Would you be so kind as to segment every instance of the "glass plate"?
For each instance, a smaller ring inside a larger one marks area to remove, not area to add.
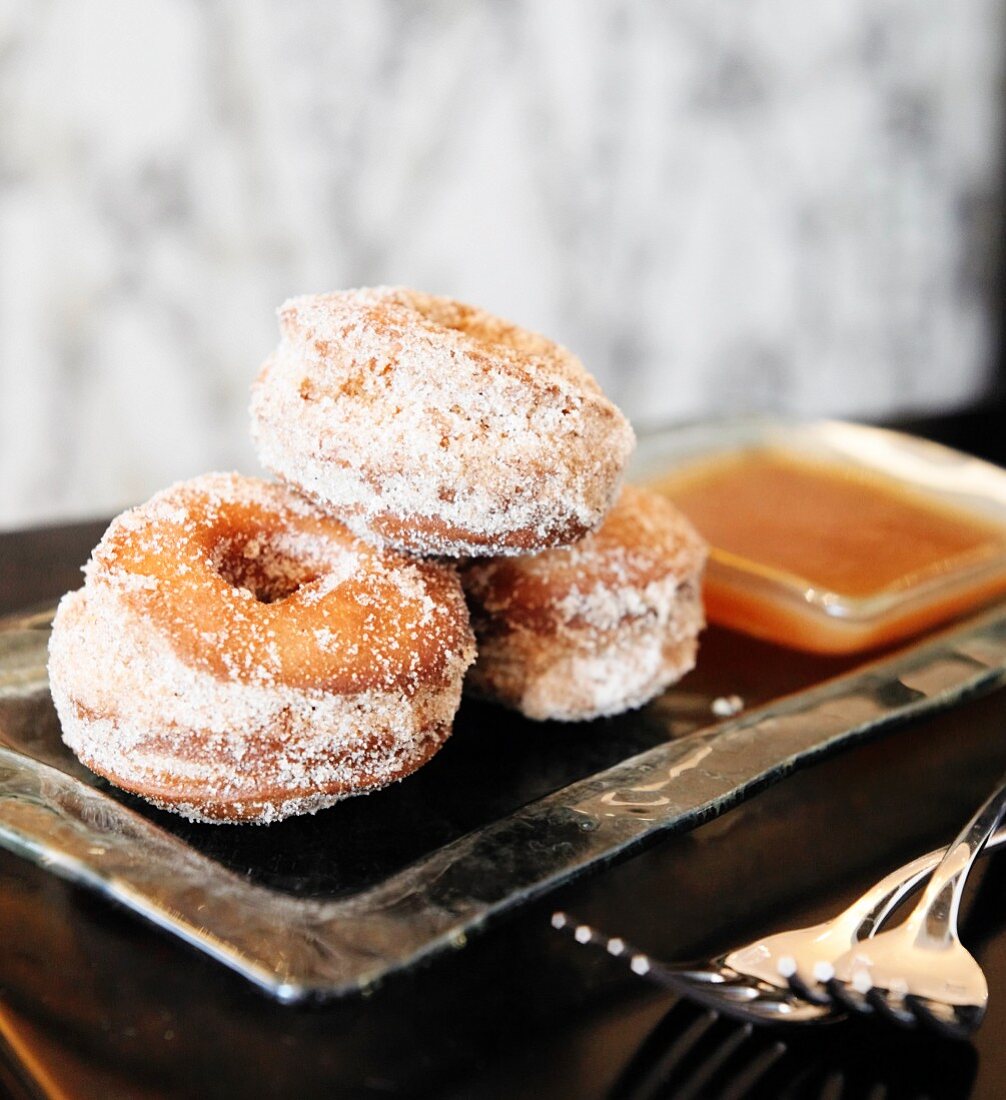
[[[345,801],[321,813],[262,827],[196,825],[159,811],[112,787],[80,765],[62,743],[44,672],[51,609],[0,622],[0,845],[119,902],[236,971],[280,1001],[328,998],[357,992],[441,951],[456,950],[485,923],[564,882],[716,814],[821,753],[1001,683],[1006,673],[1006,605],[999,605],[951,630],[865,666],[858,658],[827,659],[794,652],[714,628],[703,636],[699,666],[688,678],[640,711],[588,724],[540,724],[491,706],[465,701],[447,746],[416,775],[385,790]],[[721,696],[742,695],[746,710],[719,722]]]

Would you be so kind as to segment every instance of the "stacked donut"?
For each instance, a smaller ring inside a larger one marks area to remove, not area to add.
[[[281,341],[253,386],[252,427],[259,456],[277,482],[216,473],[174,486],[114,520],[85,569],[85,585],[60,602],[50,644],[50,680],[66,743],[85,764],[115,784],[194,820],[266,822],[317,809],[404,777],[427,761],[448,737],[466,676],[468,690],[539,719],[585,719],[619,712],[646,702],[692,667],[702,618],[699,586],[706,548],[689,524],[662,496],[619,485],[634,439],[630,426],[572,354],[550,341],[461,303],[400,288],[376,288],[297,298],[280,309]]]

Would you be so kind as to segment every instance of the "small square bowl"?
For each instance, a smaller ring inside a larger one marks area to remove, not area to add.
[[[860,582],[847,591],[788,562],[785,567],[716,545],[714,534],[704,589],[709,620],[789,647],[829,654],[848,654],[889,644],[960,614],[1006,591],[1006,470],[945,447],[897,432],[838,421],[792,422],[756,418],[683,425],[642,434],[629,478],[675,497],[674,487],[721,464],[738,466],[748,457],[768,454],[847,484],[864,486],[862,492],[897,496],[904,506],[917,510],[919,524],[938,521],[976,530],[977,544],[880,582],[874,591]],[[757,523],[777,523],[788,505],[784,495],[767,495],[754,510]],[[858,520],[854,511],[848,518],[851,530]],[[858,565],[869,574],[868,556]]]

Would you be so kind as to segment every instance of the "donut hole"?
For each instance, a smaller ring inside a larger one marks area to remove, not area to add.
[[[248,590],[259,603],[269,604],[288,598],[300,588],[318,578],[318,571],[307,562],[260,536],[254,535],[222,541],[216,548],[213,558],[214,569],[234,587]]]

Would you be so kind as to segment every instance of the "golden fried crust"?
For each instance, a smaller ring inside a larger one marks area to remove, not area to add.
[[[269,766],[281,746],[274,745],[271,753],[252,752],[260,780],[234,782],[227,788],[212,780],[204,782],[183,779],[170,770],[155,772],[139,783],[132,771],[108,765],[104,759],[80,752],[81,762],[119,788],[131,791],[158,807],[195,820],[220,823],[263,823],[299,813],[313,812],[348,797],[378,789],[409,776],[437,753],[451,733],[450,721],[430,726],[421,736],[399,743],[375,735],[361,738],[360,761],[374,760],[373,767],[361,762],[348,774],[305,785],[283,783]],[[183,734],[189,745],[213,742],[204,730],[187,730]],[[100,722],[103,716],[77,709],[81,721]],[[167,749],[177,736],[161,739]]]
[[[472,556],[480,554],[527,554],[537,552],[543,546],[567,546],[588,534],[590,529],[575,520],[569,519],[555,528],[516,528],[503,534],[491,536],[470,528],[463,528],[432,516],[414,516],[407,520],[388,513],[378,513],[364,517],[362,508],[339,508],[305,491],[317,504],[348,525],[356,526],[361,522],[366,524],[366,535],[377,539],[379,544],[397,548],[407,553],[421,555],[435,553],[442,556]]]
[[[98,581],[121,581],[124,600],[168,636],[180,658],[217,675],[261,680],[263,676],[292,687],[321,687],[332,693],[349,693],[435,681],[444,675],[446,656],[464,646],[470,632],[457,577],[448,567],[409,560],[392,551],[380,551],[354,537],[344,526],[281,487],[257,479],[205,478],[173,488],[111,527],[95,552],[90,576]]]
[[[705,544],[687,521],[664,497],[628,486],[599,530],[572,546],[522,558],[469,562],[461,570],[480,653],[466,684],[469,691],[507,704],[534,718],[578,719],[613,713],[642,704],[693,666],[698,632],[703,624],[699,585],[706,555]]]
[[[425,555],[518,554],[564,544],[597,527],[614,500],[634,438],[627,421],[570,352],[548,340],[468,305],[402,288],[373,288],[294,299],[280,310],[282,341],[252,387],[253,435],[262,464],[324,505],[364,539]]]
[[[460,583],[453,569],[373,549],[284,486],[227,475],[208,475],[170,489],[113,522],[87,567],[85,587],[62,598],[50,641],[49,678],[65,741],[83,763],[125,789],[194,820],[267,822],[325,807],[343,797],[391,783],[424,764],[448,736],[474,646]]]

